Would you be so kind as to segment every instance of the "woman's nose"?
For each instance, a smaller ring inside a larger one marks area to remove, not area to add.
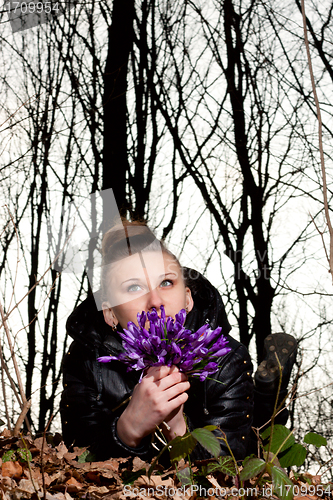
[[[148,299],[148,305],[147,303],[148,309],[149,310],[151,310],[153,308],[154,308],[158,311],[160,310],[160,306],[163,304],[162,299],[157,288],[153,289],[152,289],[149,291],[147,299]]]

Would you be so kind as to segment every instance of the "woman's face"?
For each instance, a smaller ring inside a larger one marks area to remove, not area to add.
[[[144,252],[135,254],[111,265],[108,287],[109,293],[109,301],[103,303],[103,311],[105,320],[111,327],[119,323],[123,328],[127,328],[127,323],[131,321],[137,324],[137,312],[149,311],[155,308],[160,317],[160,306],[164,305],[166,316],[174,316],[182,309],[192,310],[193,300],[189,288],[185,287],[180,267],[173,257],[165,253],[154,252]]]

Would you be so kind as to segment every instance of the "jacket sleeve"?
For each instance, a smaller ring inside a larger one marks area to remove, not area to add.
[[[202,427],[206,425],[217,425],[221,431],[213,431],[219,437],[225,437],[236,459],[241,460],[248,454],[250,447],[250,440],[253,411],[253,383],[252,376],[253,366],[247,350],[241,343],[236,348],[221,359],[219,372],[211,376],[212,380],[207,380],[202,383],[201,392],[198,382],[193,389],[194,397],[191,398],[192,402],[189,408],[185,408],[190,428]],[[198,444],[193,453],[193,459],[200,460],[212,457],[205,449]],[[221,439],[221,455],[230,455],[229,449]]]
[[[123,443],[117,435],[116,426],[119,417],[127,404],[122,404],[118,410],[112,411],[129,396],[123,388],[123,378],[112,371],[111,375],[101,374],[103,370],[107,371],[107,367],[96,360],[99,354],[96,350],[88,349],[77,342],[73,342],[64,358],[63,367],[63,380],[64,388],[61,399],[60,408],[64,441],[67,446],[88,446],[91,453],[95,456],[96,460],[105,460],[111,457],[119,457],[138,456],[148,461],[154,453],[150,443],[151,437],[147,436],[138,448],[132,448]],[[108,376],[114,378],[113,383],[120,399],[118,401],[110,399],[103,391],[103,383]]]

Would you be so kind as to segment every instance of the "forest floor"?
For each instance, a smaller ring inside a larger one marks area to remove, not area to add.
[[[190,500],[205,498],[210,500],[250,498],[279,498],[272,493],[270,481],[258,488],[255,478],[240,487],[233,477],[220,473],[201,478],[199,484],[183,486],[177,476],[177,471],[173,468],[165,470],[159,465],[149,479],[147,474],[150,464],[143,462],[139,457],[112,459],[102,462],[85,462],[88,452],[85,448],[75,448],[70,452],[62,441],[60,435],[33,438],[29,435],[14,437],[10,431],[4,430],[0,435],[0,494],[2,500],[70,500],[74,499],[97,500],[122,500],[138,498],[142,499],[153,498],[157,500]],[[316,500],[333,496],[333,485],[321,485],[321,477],[305,474],[296,479],[293,475],[294,491],[293,498],[300,500]],[[201,463],[191,467],[194,473],[199,472]],[[186,466],[185,462],[179,464],[178,471]]]

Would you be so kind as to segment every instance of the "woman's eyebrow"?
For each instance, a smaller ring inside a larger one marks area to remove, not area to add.
[[[140,281],[141,278],[132,278],[128,279],[120,283],[122,284],[126,283],[130,281]]]
[[[168,272],[170,273],[166,273],[159,276],[159,278],[167,277],[168,276],[172,276],[177,277],[177,274],[173,272]]]

